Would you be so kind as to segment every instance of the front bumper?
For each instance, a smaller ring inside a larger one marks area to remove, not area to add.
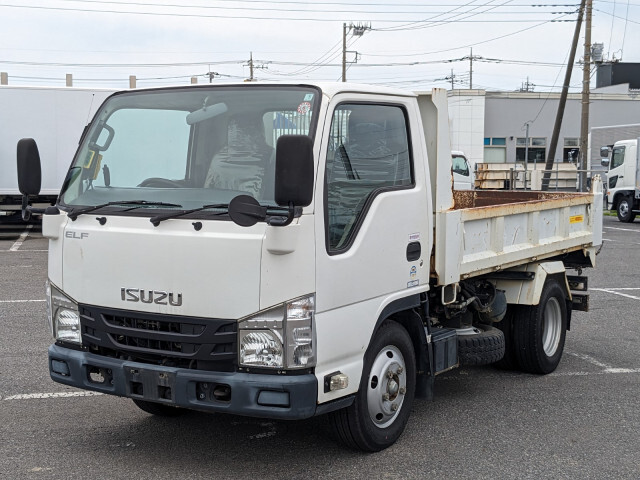
[[[57,382],[79,388],[120,396],[198,410],[235,414],[261,418],[286,419],[303,419],[316,415],[317,393],[317,379],[311,374],[289,376],[231,372],[215,372],[158,366],[96,355],[51,344],[49,348],[49,368],[51,378]],[[216,396],[213,391],[226,392],[227,386],[229,395]]]

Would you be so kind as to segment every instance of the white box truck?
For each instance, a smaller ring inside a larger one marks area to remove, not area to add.
[[[626,223],[634,221],[636,214],[640,213],[640,150],[638,146],[640,138],[616,141],[611,147],[606,145],[601,147],[602,165],[608,167],[607,178],[607,194],[606,208],[617,212],[618,220]]]
[[[0,217],[19,215],[21,208],[21,194],[18,188],[16,172],[16,150],[18,141],[23,138],[33,138],[37,143],[42,160],[41,181],[41,190],[37,198],[32,199],[35,204],[50,205],[54,204],[77,148],[79,139],[83,130],[105,98],[116,90],[61,87],[4,86],[0,87],[0,177]]]
[[[602,239],[602,191],[596,177],[591,193],[453,191],[446,90],[419,95],[399,90],[351,84],[263,84],[255,83],[142,90],[114,94],[102,105],[84,136],[57,204],[43,212],[43,235],[49,239],[48,313],[54,344],[49,347],[49,372],[55,382],[132,399],[139,408],[156,415],[176,415],[187,409],[282,419],[299,419],[324,414],[346,445],[366,451],[384,450],[403,433],[415,397],[432,397],[435,377],[460,365],[496,364],[542,375],[553,371],[560,361],[574,310],[588,310],[587,279],[578,272],[593,265]],[[37,171],[37,160],[25,144],[19,167],[22,190],[31,195],[38,192],[29,172]]]

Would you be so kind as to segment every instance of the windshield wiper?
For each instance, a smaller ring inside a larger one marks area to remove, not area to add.
[[[183,211],[170,213],[168,214],[155,216],[150,218],[150,222],[156,227],[164,220],[171,219],[183,216],[208,209],[221,208],[228,208],[229,204],[210,204],[208,205],[204,205],[200,207]],[[214,215],[221,215],[227,212],[221,212]]]
[[[79,215],[85,214],[105,207],[119,205],[134,205],[133,209],[142,206],[150,206],[173,207],[180,208],[182,205],[170,203],[142,200],[119,200],[97,205],[72,210],[67,216],[73,221],[75,221]]]

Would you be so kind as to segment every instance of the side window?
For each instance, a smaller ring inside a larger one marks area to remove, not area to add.
[[[624,162],[625,151],[625,147],[614,147],[612,155],[612,159],[610,169],[612,169],[621,166]]]
[[[469,176],[469,170],[468,165],[464,157],[456,156],[452,156],[452,172],[465,176]]]
[[[379,193],[393,189],[410,187],[413,183],[407,128],[404,110],[399,106],[364,104],[341,104],[334,112],[331,126],[326,168],[327,240],[329,253],[334,253],[346,249],[357,232],[358,220],[365,214],[364,210],[368,200]]]

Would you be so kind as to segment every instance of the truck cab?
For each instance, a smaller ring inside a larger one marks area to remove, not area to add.
[[[474,188],[474,174],[471,168],[468,160],[463,151],[452,151],[452,170],[454,189],[459,190],[470,190]]]
[[[618,219],[622,222],[633,222],[637,213],[640,213],[640,175],[638,143],[640,139],[630,139],[616,142],[612,147],[605,146],[601,148],[602,159],[602,165],[609,168],[607,176],[608,184],[607,197],[610,209],[617,212]]]

